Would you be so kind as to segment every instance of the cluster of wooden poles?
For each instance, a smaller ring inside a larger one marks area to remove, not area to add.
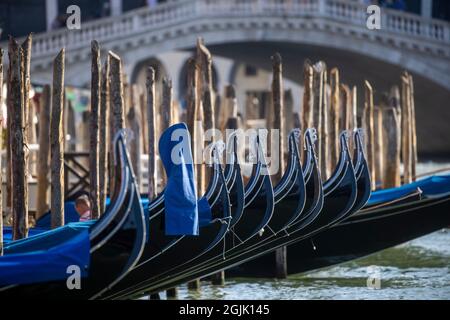
[[[183,111],[173,99],[171,79],[163,78],[161,100],[157,102],[156,83],[156,69],[148,67],[145,91],[134,85],[128,85],[121,58],[110,50],[102,66],[100,45],[94,40],[91,45],[92,56],[91,99],[89,115],[89,149],[90,185],[89,192],[92,210],[92,218],[98,218],[105,208],[106,197],[114,182],[111,162],[112,140],[116,132],[127,127],[133,132],[135,138],[130,141],[130,154],[136,176],[141,179],[141,154],[148,153],[148,197],[153,199],[165,184],[162,166],[158,163],[156,146],[160,133],[174,123],[185,120],[191,133],[194,158],[198,159],[198,144],[206,145],[201,136],[202,132],[216,127],[220,130],[246,128],[246,121],[239,112],[234,88],[230,85],[226,86],[223,97],[213,90],[212,79],[212,56],[200,38],[195,55],[188,60],[186,106]],[[314,127],[318,130],[317,150],[321,172],[324,179],[329,177],[338,160],[339,131],[361,127],[365,128],[365,143],[374,189],[380,187],[387,188],[410,182],[414,179],[417,155],[413,79],[406,71],[401,78],[401,86],[392,88],[391,92],[383,94],[378,106],[374,106],[374,90],[367,80],[364,84],[365,97],[362,111],[358,111],[357,88],[341,83],[338,68],[333,68],[328,73],[326,64],[321,61],[314,64],[309,61],[304,62],[304,85],[303,106],[299,114],[285,110],[281,55],[277,53],[272,56],[273,78],[271,93],[272,99],[270,117],[267,121],[267,128],[280,129],[279,148],[280,169],[273,177],[274,184],[280,179],[286,164],[286,133],[293,127],[307,128]],[[7,198],[6,209],[12,213],[13,237],[19,239],[28,236],[28,142],[30,123],[30,67],[32,38],[30,34],[20,46],[12,37],[9,41],[9,67],[7,73],[7,134],[4,142],[7,155]],[[37,212],[38,217],[50,208],[52,228],[64,225],[64,169],[65,129],[63,125],[65,97],[64,73],[65,69],[65,52],[64,47],[53,60],[53,85],[44,87],[39,114],[39,138]],[[204,193],[208,179],[204,164],[198,164],[195,169],[199,195]],[[276,268],[279,278],[286,275],[286,248],[277,249]],[[224,283],[223,272],[214,277],[214,283]],[[3,83],[3,64],[0,56],[0,83]],[[194,281],[188,287],[199,288],[199,281]],[[404,167],[402,181],[400,169],[401,159]],[[177,292],[172,290],[168,294],[173,296]],[[3,94],[0,87],[0,105]],[[0,196],[0,211],[3,211]],[[195,123],[201,123],[200,129]]]
[[[368,80],[364,81],[364,102],[362,110],[358,109],[358,95],[356,86],[351,87],[340,82],[339,71],[336,67],[328,72],[324,62],[320,61],[316,64],[306,61],[304,65],[304,86],[303,107],[300,115],[302,128],[316,127],[318,132],[318,144],[317,148],[322,177],[328,178],[335,167],[338,159],[338,135],[343,130],[364,129],[366,153],[368,161],[373,185],[371,189],[397,187],[404,183],[409,183],[416,179],[417,147],[413,77],[405,71],[401,77],[401,87],[393,86],[389,93],[382,93],[379,104],[374,106],[374,89]],[[401,159],[404,167],[402,180]]]

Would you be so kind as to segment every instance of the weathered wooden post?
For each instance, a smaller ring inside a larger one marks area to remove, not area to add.
[[[384,177],[384,165],[385,161],[384,154],[384,149],[385,147],[383,141],[383,105],[378,107],[374,108],[374,143],[375,141],[374,150],[375,170],[375,174],[380,184],[383,185]]]
[[[186,111],[186,121],[191,138],[191,147],[193,148],[193,152],[195,152],[194,143],[195,131],[194,133],[197,108],[197,66],[195,58],[190,58],[187,63],[187,81],[186,104],[187,102]],[[193,159],[196,159],[195,154]]]
[[[401,120],[400,99],[400,95],[398,87],[392,87],[389,99],[389,106],[385,109],[383,109],[383,143],[385,147],[383,156],[386,161],[384,166],[383,183],[383,188],[393,188],[401,186],[400,160],[401,152]]]
[[[294,116],[293,118],[294,110],[293,111],[294,103],[293,99],[294,100],[291,89],[287,89],[284,93],[284,109],[283,113],[284,117],[284,132],[283,130],[284,137],[287,137],[291,131],[294,127]],[[287,149],[285,146],[285,153],[287,153]]]
[[[24,65],[22,71],[23,100],[24,116],[24,133],[26,136],[26,144],[34,143],[31,136],[30,138],[30,133],[33,133],[32,129],[34,113],[29,109],[32,109],[32,104],[30,104],[30,93],[31,85],[30,76],[32,45],[32,34],[29,34],[21,45],[23,52]],[[31,168],[29,164],[29,153],[28,148],[25,152],[25,163],[27,170],[25,180],[27,191],[28,189],[28,177],[31,173]],[[26,205],[28,206],[28,202]]]
[[[48,203],[49,176],[50,130],[51,98],[50,100],[51,90],[50,85],[45,85],[42,93],[40,106],[39,123],[39,143],[38,166],[38,174],[37,207],[36,219],[37,219],[47,212],[49,208]]]
[[[170,126],[171,120],[172,111],[173,103],[173,97],[172,99],[173,93],[172,83],[171,79],[165,78],[163,80],[162,93],[161,116],[161,132],[168,128]]]
[[[318,137],[317,146],[319,162],[322,178],[325,179],[328,177],[327,167],[328,151],[328,125],[326,107],[326,91],[327,77],[326,64],[321,61],[314,65],[313,90],[314,95],[313,112],[313,126],[317,127]]]
[[[148,142],[147,140],[148,136],[147,115],[147,94],[145,89],[143,90],[139,90],[139,109],[141,113],[141,121],[142,143],[142,153],[144,154],[148,154]]]
[[[3,211],[3,188],[2,169],[1,171],[2,165],[2,158],[0,155],[0,256],[4,255],[3,254],[3,218],[4,220]],[[0,106],[2,106],[3,102],[3,50],[4,49],[0,48]],[[4,149],[3,148],[3,135],[0,135],[0,150]],[[4,119],[3,118],[3,114],[0,114],[0,128],[2,128]]]
[[[353,126],[353,128],[358,128],[358,124],[357,111],[358,107],[357,92],[357,86],[353,86],[352,89],[352,97],[351,101],[352,105],[351,108],[352,112],[351,115]]]
[[[156,151],[156,123],[155,119],[156,113],[155,90],[155,71],[153,67],[149,67],[147,70],[147,79],[146,83],[147,93],[147,111],[148,133],[148,194],[149,200],[154,199],[157,194],[157,174]]]
[[[329,173],[336,167],[339,156],[339,124],[340,118],[339,114],[341,105],[340,104],[340,88],[339,71],[337,68],[333,68],[330,72],[330,84],[331,90],[330,109],[330,118],[329,127],[330,133],[329,140],[331,148],[330,149],[330,161],[329,165],[331,169]]]
[[[163,78],[162,83],[162,100],[160,108],[160,113],[161,121],[159,126],[160,130],[160,134],[166,129],[170,126],[171,122],[172,111],[173,105],[173,97],[172,99],[173,94],[172,81],[167,78]],[[164,170],[161,170],[161,175],[162,185],[166,185],[167,181],[167,177]]]
[[[111,92],[113,117],[112,121],[113,125],[114,133],[116,133],[125,127],[124,108],[124,90],[123,81],[122,62],[120,57],[114,53],[110,51],[109,53],[110,61],[110,88]]]
[[[35,120],[36,108],[36,103],[33,99],[29,99],[29,115],[27,121],[28,121],[27,125],[28,129],[27,139],[29,144],[36,144],[37,142],[37,135],[36,128],[34,120]],[[35,153],[30,153],[29,159],[28,161],[29,175],[30,177],[37,176],[36,164],[37,158],[37,154]]]
[[[125,111],[124,98],[122,65],[120,57],[111,51],[110,50],[108,55],[110,68],[110,91],[112,118],[109,122],[112,124],[110,134],[110,141],[111,139],[110,150],[112,155],[114,151],[113,141],[116,133],[125,128],[125,120],[124,115]],[[110,157],[110,173],[109,184],[110,194],[114,189],[115,177],[114,166],[112,162],[112,157]]]
[[[340,86],[340,105],[339,110],[340,108],[340,117],[338,133],[344,130],[351,130],[355,128],[355,125],[353,124],[352,111],[352,96],[351,91],[348,85],[342,84]]]
[[[401,95],[401,101],[402,115],[401,119],[402,123],[401,127],[402,139],[402,159],[404,168],[403,175],[403,183],[406,184],[413,182],[412,175],[412,156],[412,139],[411,120],[410,93],[409,79],[409,75],[405,72],[402,76],[401,80],[402,84]]]
[[[53,82],[52,93],[51,128],[50,136],[51,146],[51,226],[54,228],[64,225],[64,145],[63,122],[64,92],[64,79],[65,57],[65,49],[63,48],[56,57],[53,63]]]
[[[328,74],[327,69],[325,63],[324,64],[325,67],[323,71],[322,98],[322,104],[320,110],[322,114],[321,121],[319,127],[322,134],[318,138],[323,140],[322,141],[320,149],[321,158],[321,171],[324,175],[323,179],[328,179],[331,173],[330,159],[329,140],[329,126],[328,111],[329,97]]]
[[[70,151],[76,151],[77,133],[75,116],[75,112],[73,106],[73,104],[71,100],[67,99],[66,109],[67,115],[66,113],[67,125],[67,135],[70,135],[69,146],[66,148]]]
[[[200,68],[200,74],[199,72],[200,79],[199,86],[201,97],[200,95],[203,111],[203,128],[205,132],[212,129],[215,129],[215,117],[212,81],[212,56],[202,40],[197,41],[197,57]],[[206,185],[210,178],[209,174],[210,170],[205,170],[203,177],[202,188],[202,193],[205,191]],[[212,135],[210,141],[214,143],[214,135]],[[205,140],[205,145],[209,144],[209,142]],[[210,163],[210,158],[206,160]]]
[[[284,127],[285,123],[284,114],[284,92],[282,80],[282,59],[280,53],[276,53],[271,57],[272,61],[273,76],[272,85],[272,98],[274,109],[274,122],[272,125],[273,129],[279,130],[279,137],[278,141],[271,142],[278,144],[278,155],[270,155],[278,157],[279,167],[278,171],[273,177],[274,182],[278,182],[281,178],[283,174],[285,169],[284,156],[285,144]]]
[[[102,75],[101,86],[100,118],[99,143],[100,143],[99,150],[99,188],[100,214],[104,214],[105,210],[107,193],[108,161],[109,130],[110,111],[110,86],[109,61],[108,57],[105,61]]]
[[[90,134],[89,171],[90,169],[90,191],[91,217],[97,220],[100,216],[100,206],[99,171],[99,150],[100,152],[99,144],[100,130],[99,126],[100,118],[101,90],[101,73],[100,48],[97,41],[93,40],[91,43],[91,52],[92,56],[91,65],[91,97],[90,120],[89,130]]]
[[[139,105],[141,116],[141,122],[142,142],[142,150],[143,154],[148,154],[148,133],[147,112],[147,96],[145,90],[143,91],[145,92],[140,92],[139,97]]]
[[[10,141],[11,145],[12,187],[12,203],[13,225],[13,239],[15,240],[27,237],[28,231],[28,195],[27,176],[28,168],[26,164],[27,140],[25,129],[26,124],[25,119],[24,101],[25,91],[25,80],[23,79],[24,71],[24,54],[23,50],[13,38],[10,38],[9,45],[9,67],[10,71],[8,75],[9,89],[8,100],[11,119]]]
[[[32,34],[29,34],[24,41],[21,46],[23,50],[24,58],[24,66],[22,72],[22,78],[24,90],[23,102],[24,104],[24,113],[25,129],[25,133],[28,137],[28,128],[30,112],[29,107],[30,103],[29,99],[30,87],[31,83],[30,82],[30,68],[31,60],[32,38]],[[26,155],[26,162],[28,162],[28,152]],[[33,114],[30,115],[33,116]]]
[[[272,70],[273,74],[272,87],[272,97],[274,112],[274,118],[273,129],[279,129],[279,134],[278,141],[271,141],[271,149],[273,149],[273,145],[274,143],[278,144],[278,154],[271,154],[271,158],[278,157],[278,170],[276,174],[272,176],[273,182],[279,182],[285,170],[285,136],[284,100],[284,92],[282,78],[282,59],[280,53],[276,53],[271,57],[272,61]],[[287,278],[287,251],[286,247],[281,247],[275,251],[275,273],[277,278]]]
[[[412,161],[411,166],[412,171],[411,172],[413,182],[416,180],[416,168],[418,160],[417,147],[417,142],[416,119],[415,107],[414,92],[414,84],[412,75],[409,75],[408,79],[409,81],[409,102],[411,121],[410,120],[411,132],[411,139],[412,139],[411,143]]]
[[[312,65],[310,61],[306,60],[304,64],[303,70],[304,74],[304,84],[303,103],[303,107],[300,114],[301,122],[301,128],[303,131],[314,126],[313,121],[314,96],[313,86],[314,82],[313,78],[314,74],[314,70]]]
[[[365,103],[363,121],[365,132],[366,137],[365,142],[367,150],[367,155],[371,178],[372,186],[372,190],[376,190],[376,185],[377,179],[375,167],[375,147],[374,124],[374,113],[373,90],[371,84],[367,81],[365,81]]]
[[[138,186],[140,186],[141,178],[141,154],[142,150],[141,139],[141,119],[140,108],[136,105],[135,94],[135,88],[134,84],[131,88],[133,89],[132,96],[130,107],[128,110],[127,119],[129,127],[133,133],[133,138],[130,142],[130,155],[131,161],[134,171],[136,177],[138,182]]]

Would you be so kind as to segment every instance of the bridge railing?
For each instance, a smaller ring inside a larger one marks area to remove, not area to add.
[[[366,28],[367,7],[355,1],[344,0],[206,0],[173,0],[155,7],[146,7],[132,11],[117,17],[111,17],[84,23],[80,30],[69,30],[63,29],[35,35],[33,43],[33,57],[46,56],[56,53],[63,46],[73,49],[87,47],[92,39],[96,39],[102,42],[112,39],[123,38],[140,32],[153,31],[172,25],[205,17],[247,17],[251,18],[259,16],[272,17],[320,18],[331,19],[358,28]],[[402,36],[416,38],[421,41],[430,41],[438,45],[450,45],[450,24],[441,20],[427,19],[413,14],[382,8],[381,28],[378,32],[386,31]]]

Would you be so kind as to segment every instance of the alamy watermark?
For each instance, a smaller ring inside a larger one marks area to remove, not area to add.
[[[77,265],[69,265],[66,270],[66,273],[70,276],[68,276],[66,281],[66,285],[69,290],[80,290],[81,288],[81,268]]]
[[[371,5],[367,7],[367,11],[365,12],[370,16],[368,16],[366,21],[366,25],[369,30],[380,30],[381,28],[381,8],[377,5]]]
[[[67,7],[66,12],[69,16],[67,18],[66,23],[66,27],[70,30],[77,30],[81,29],[81,10],[79,6],[75,5],[71,5]]]

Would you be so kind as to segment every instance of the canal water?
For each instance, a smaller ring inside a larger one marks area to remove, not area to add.
[[[186,286],[179,287],[179,299],[299,299],[349,299],[353,300],[366,299],[388,300],[399,299],[413,299],[428,300],[441,299],[450,300],[450,228],[423,237],[393,248],[388,249],[364,258],[336,266],[301,274],[289,276],[286,280],[240,278],[236,279],[227,279],[225,286],[212,286],[203,281],[201,291],[197,293],[187,290]]]

